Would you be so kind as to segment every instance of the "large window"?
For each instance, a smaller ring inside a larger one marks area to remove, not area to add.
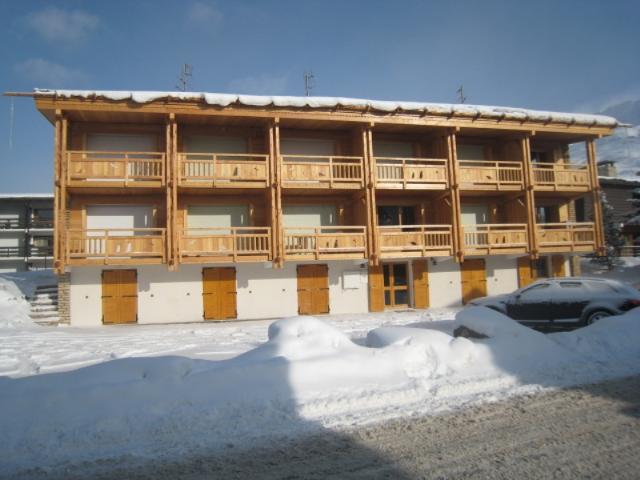
[[[462,225],[472,225],[489,224],[489,209],[487,205],[461,205],[461,217]]]
[[[284,227],[310,227],[333,226],[337,226],[337,214],[336,207],[332,205],[289,205],[283,207]]]
[[[378,224],[380,226],[409,225],[414,225],[415,223],[414,208],[409,206],[377,206]]]

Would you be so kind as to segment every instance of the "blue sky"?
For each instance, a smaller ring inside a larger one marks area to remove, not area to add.
[[[348,96],[393,100],[455,102],[458,85],[463,84],[470,103],[515,106],[566,111],[596,111],[613,102],[640,97],[640,1],[393,1],[221,1],[122,1],[22,1],[0,0],[0,90],[5,91],[29,91],[35,88],[174,90],[181,65],[186,62],[194,67],[190,90],[220,92],[303,95],[303,70],[312,68],[316,78],[315,95]],[[14,99],[13,135],[10,135],[10,100],[4,96],[0,102],[0,192],[52,191],[52,127],[36,112],[31,99]]]

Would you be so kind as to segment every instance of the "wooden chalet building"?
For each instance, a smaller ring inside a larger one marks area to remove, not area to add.
[[[60,316],[75,325],[180,322],[278,317],[300,314],[346,313],[459,305],[476,296],[508,292],[540,275],[570,275],[571,256],[600,250],[604,244],[599,203],[595,201],[594,222],[574,222],[572,204],[578,198],[599,195],[594,140],[611,133],[618,123],[611,117],[531,111],[522,109],[308,97],[266,97],[201,93],[56,91],[42,90],[34,94],[37,108],[55,127],[55,266],[60,276],[61,304],[69,306]],[[588,164],[573,164],[568,156],[568,144],[584,141]]]

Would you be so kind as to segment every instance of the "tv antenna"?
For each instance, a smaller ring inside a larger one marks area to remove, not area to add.
[[[464,94],[464,92],[463,85],[459,85],[461,86],[457,89],[458,99],[458,103],[463,104],[466,102],[467,98]]]
[[[9,150],[12,150],[13,146],[14,123],[14,98],[11,98],[10,103],[10,109],[9,130],[9,143],[8,141]]]
[[[192,74],[193,69],[192,65],[184,63],[180,75],[178,78],[178,83],[176,86],[177,89],[183,91],[183,92],[187,91]]]
[[[305,70],[303,77],[304,79],[305,96],[310,96],[311,91],[312,91],[315,86],[315,78],[313,73],[312,70]]]

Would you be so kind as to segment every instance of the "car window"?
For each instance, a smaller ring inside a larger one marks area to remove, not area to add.
[[[526,289],[521,292],[521,295],[527,295],[534,292],[539,292],[549,287],[551,285],[547,283],[542,283],[540,284],[536,284]]]
[[[619,290],[615,288],[615,286],[611,284],[604,282],[599,282],[593,281],[595,282],[588,282],[588,285],[590,289],[599,293],[605,293],[618,292]]]

